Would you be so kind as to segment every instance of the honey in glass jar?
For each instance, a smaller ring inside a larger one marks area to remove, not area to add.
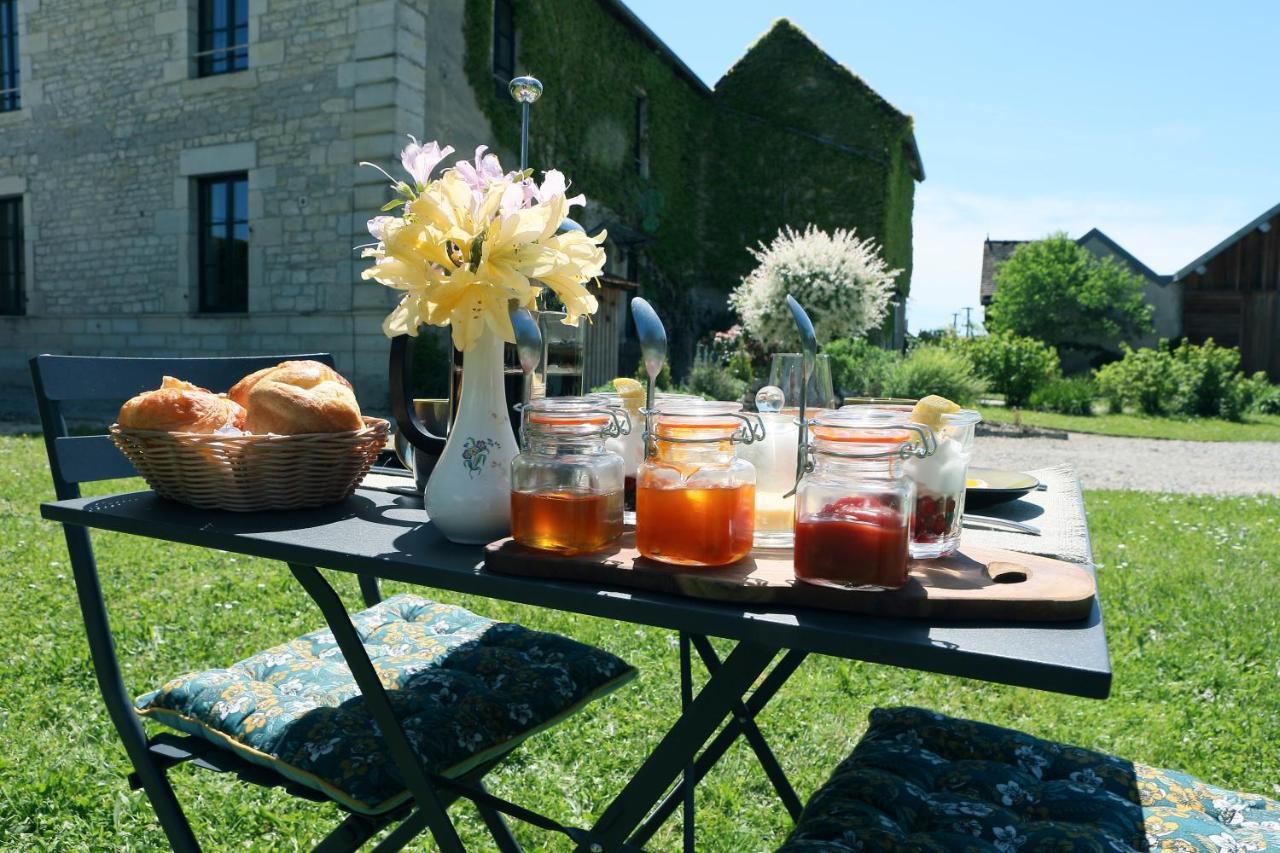
[[[623,460],[605,448],[606,439],[629,428],[625,414],[582,398],[547,398],[527,404],[522,414],[523,451],[512,462],[512,534],[515,541],[530,548],[568,555],[590,552],[610,546],[620,538],[623,528]]]

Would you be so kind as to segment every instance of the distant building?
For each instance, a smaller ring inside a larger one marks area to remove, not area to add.
[[[786,21],[780,21],[711,89],[618,0],[156,0],[147,4],[100,0],[0,0],[0,91],[0,412],[31,414],[25,359],[39,351],[146,356],[331,351],[367,406],[385,407],[387,346],[379,326],[394,294],[358,277],[366,264],[351,247],[368,242],[365,223],[390,196],[384,177],[356,161],[395,166],[408,133],[454,145],[460,158],[489,143],[514,169],[519,112],[505,91],[510,77],[529,72],[542,78],[547,92],[534,108],[530,165],[560,167],[590,201],[578,217],[589,230],[608,227],[610,263],[601,314],[587,332],[595,363],[589,385],[633,369],[617,352],[630,327],[624,301],[633,288],[653,298],[673,329],[673,357],[688,360],[696,336],[726,321],[725,293],[753,263],[745,249],[787,225],[855,228],[882,243],[889,266],[900,268],[898,307],[885,332],[900,342],[911,267],[911,217],[915,182],[925,177],[910,120]]]
[[[1183,327],[1188,338],[1197,343],[1211,337],[1219,344],[1240,347],[1245,372],[1266,371],[1272,381],[1280,381],[1280,204],[1256,218],[1174,274],[1172,280],[1184,288]]]
[[[1183,323],[1181,288],[1175,284],[1170,276],[1157,274],[1099,229],[1095,228],[1074,241],[1097,258],[1112,258],[1122,263],[1144,280],[1144,300],[1153,307],[1154,334],[1125,341],[1134,347],[1154,345],[1159,338],[1175,339],[1181,336]],[[980,290],[980,302],[984,307],[990,304],[997,289],[996,273],[1001,263],[1009,258],[1018,247],[1030,241],[1022,240],[988,240],[984,240]]]

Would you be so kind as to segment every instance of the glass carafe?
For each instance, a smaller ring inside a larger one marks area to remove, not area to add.
[[[623,458],[607,449],[606,440],[627,433],[631,427],[624,411],[605,407],[597,401],[571,397],[536,400],[525,406],[522,413],[523,451],[512,461],[512,537],[526,547],[568,555],[599,550],[617,542],[623,531]]]
[[[670,401],[659,404],[651,419],[652,434],[648,436],[648,455],[640,470],[637,485],[636,541],[639,552],[648,558],[679,565],[720,566],[739,561],[751,551],[754,528],[755,471],[751,463],[736,456],[734,445],[763,439],[765,429],[758,419],[741,412],[741,404],[697,401]]]

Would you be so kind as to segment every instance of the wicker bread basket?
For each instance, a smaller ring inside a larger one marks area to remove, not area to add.
[[[115,444],[159,495],[194,507],[245,512],[317,507],[341,501],[352,493],[384,447],[389,430],[388,421],[365,416],[362,430],[294,435],[249,435],[235,436],[129,429],[114,423],[109,430]]]

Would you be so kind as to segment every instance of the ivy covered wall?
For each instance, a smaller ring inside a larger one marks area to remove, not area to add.
[[[684,75],[602,0],[516,0],[517,74],[533,74],[544,82],[547,91],[534,108],[529,164],[538,170],[552,164],[566,173],[595,206],[582,217],[590,223],[622,222],[635,236],[641,235],[639,279],[645,295],[653,298],[690,355],[695,337],[731,323],[724,296],[753,265],[747,247],[771,238],[783,225],[855,228],[882,243],[888,264],[904,270],[898,284],[904,299],[909,287],[911,260],[911,212],[918,165],[911,156],[912,122],[815,45],[800,29],[780,19],[711,90]],[[467,0],[465,15],[466,77],[502,148],[518,150],[519,112],[491,71],[492,0]],[[636,94],[647,98],[645,142],[648,176],[635,169]]]

